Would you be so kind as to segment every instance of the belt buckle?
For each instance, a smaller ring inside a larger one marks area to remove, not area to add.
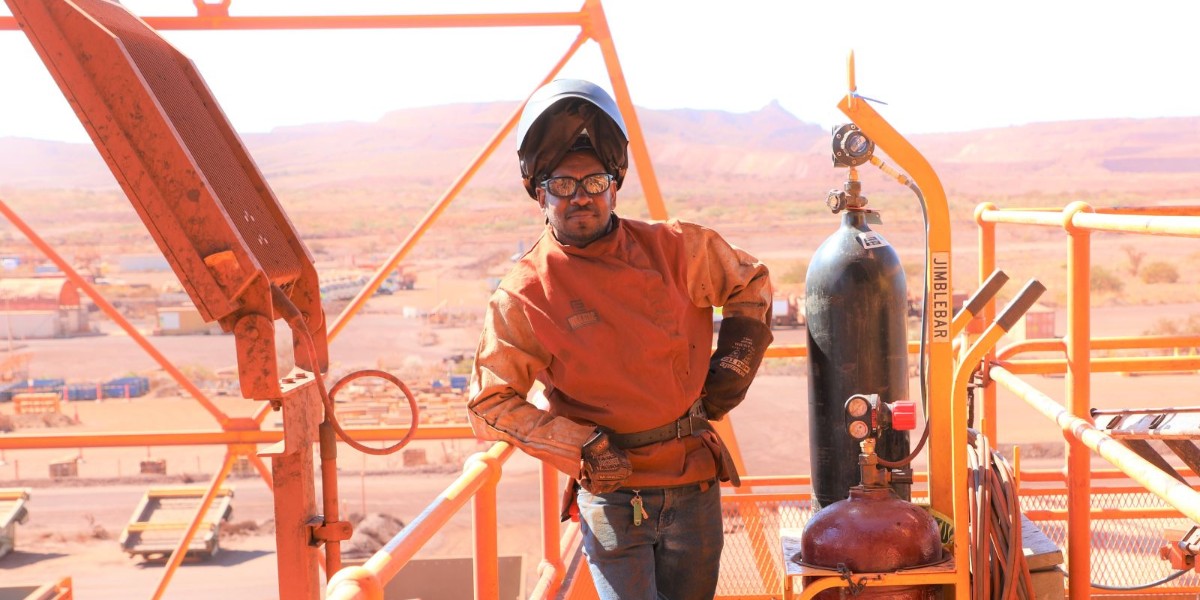
[[[686,416],[675,421],[676,429],[676,438],[681,439],[694,433],[694,428],[690,416]],[[684,423],[688,424],[686,433],[684,430]]]

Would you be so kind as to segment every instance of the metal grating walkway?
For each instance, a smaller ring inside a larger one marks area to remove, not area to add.
[[[803,528],[814,512],[806,494],[763,494],[763,500],[740,499],[724,501],[725,542],[717,598],[782,597],[783,563],[788,557],[781,556],[781,530]],[[1163,529],[1192,527],[1190,521],[1183,518],[1150,518],[1140,517],[1124,519],[1093,519],[1092,524],[1092,577],[1094,583],[1110,586],[1133,586],[1160,579],[1175,571],[1157,555],[1164,542]],[[1170,507],[1149,492],[1106,492],[1098,488],[1092,495],[1092,509],[1165,509]],[[1138,596],[1200,594],[1200,574],[1192,572],[1159,587],[1135,592]],[[1021,495],[1022,511],[1066,510],[1066,491],[1047,494],[1045,489],[1035,495]],[[1065,551],[1067,523],[1065,519],[1039,519],[1035,522],[1050,540]],[[1094,590],[1092,595],[1119,595],[1123,592]]]

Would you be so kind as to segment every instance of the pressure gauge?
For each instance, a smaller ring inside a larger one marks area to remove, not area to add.
[[[832,158],[835,166],[854,167],[866,163],[873,153],[875,145],[854,123],[838,126],[833,132],[832,144],[833,154]]]
[[[853,439],[865,439],[871,437],[875,432],[875,408],[878,403],[877,396],[873,394],[869,396],[857,394],[847,398],[845,406],[846,414],[846,430]]]
[[[871,433],[869,425],[864,421],[857,420],[849,422],[848,426],[848,432],[851,437],[857,440],[862,440],[867,438]]]
[[[876,411],[879,404],[878,395],[872,395],[854,394],[845,402],[844,407],[847,431],[851,437],[857,440],[863,440],[876,434]]]
[[[846,403],[846,412],[849,417],[857,419],[866,416],[871,407],[867,398],[860,395],[850,396]]]

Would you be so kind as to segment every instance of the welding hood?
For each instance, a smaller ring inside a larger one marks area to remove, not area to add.
[[[522,113],[517,132],[518,156],[524,185],[531,198],[536,198],[535,187],[551,173],[581,135],[587,135],[596,154],[609,173],[614,175],[617,188],[621,187],[628,165],[628,136],[622,116],[613,98],[598,85],[584,80],[561,79],[553,81],[534,92]]]

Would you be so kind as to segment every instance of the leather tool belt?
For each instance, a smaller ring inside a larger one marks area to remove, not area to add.
[[[699,398],[683,416],[676,420],[661,426],[633,433],[607,433],[610,442],[622,449],[635,448],[651,444],[700,434],[705,431],[712,432],[720,447],[719,454],[714,456],[717,462],[719,472],[717,477],[722,481],[729,481],[735,486],[740,485],[740,478],[732,459],[725,445],[707,418],[702,402]]]
[[[611,442],[620,448],[624,449],[635,448],[673,439],[678,439],[697,434],[702,431],[715,431],[707,419],[699,399],[689,410],[687,414],[674,421],[661,426],[633,433],[607,433]]]

